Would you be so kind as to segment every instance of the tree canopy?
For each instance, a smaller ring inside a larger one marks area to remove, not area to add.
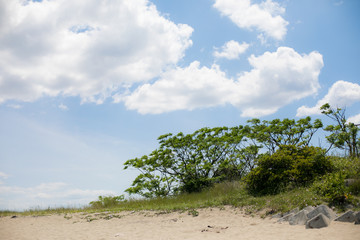
[[[138,194],[147,198],[168,196],[183,192],[190,193],[200,191],[204,188],[211,186],[216,182],[241,179],[256,167],[258,159],[264,154],[273,154],[281,145],[308,146],[315,132],[322,127],[322,122],[317,119],[313,123],[309,117],[297,121],[288,119],[280,120],[262,121],[255,119],[249,121],[250,125],[231,127],[202,128],[191,134],[185,134],[181,132],[175,135],[170,133],[158,137],[159,148],[147,155],[125,161],[125,169],[130,167],[138,169],[140,173],[133,182],[131,187],[126,190],[129,194]]]
[[[147,198],[162,197],[183,193],[197,192],[212,185],[217,182],[243,179],[246,175],[249,188],[256,191],[267,193],[277,192],[284,187],[304,185],[331,169],[330,163],[325,156],[323,149],[311,146],[312,139],[317,131],[322,128],[330,133],[326,138],[331,147],[342,149],[351,157],[359,157],[360,140],[358,134],[360,126],[347,122],[345,115],[345,111],[339,108],[333,109],[328,103],[321,107],[322,113],[335,121],[337,125],[330,125],[323,128],[323,122],[319,119],[313,120],[309,117],[302,118],[297,120],[286,118],[282,120],[276,119],[270,121],[266,120],[252,119],[248,121],[248,125],[231,127],[202,128],[190,134],[179,133],[175,135],[170,133],[158,137],[159,147],[148,155],[128,160],[124,164],[126,168],[137,168],[140,172],[133,182],[131,187],[126,190],[129,194],[137,194]]]

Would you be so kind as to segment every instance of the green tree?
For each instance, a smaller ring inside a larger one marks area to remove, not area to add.
[[[359,130],[359,125],[355,125],[355,124],[347,121],[345,114],[345,109],[338,108],[334,109],[327,103],[321,106],[322,113],[337,123],[334,125],[328,125],[325,129],[325,131],[329,131],[331,134],[326,137],[328,141],[331,145],[330,147],[334,146],[334,147],[345,150],[346,154],[352,157],[360,157],[360,139],[358,134],[360,129]]]
[[[214,128],[203,128],[191,134],[178,133],[177,135],[169,134],[162,135],[158,139],[160,147],[149,155],[129,160],[125,164],[125,170],[129,167],[138,169],[142,172],[134,181],[131,187],[126,190],[129,194],[139,194],[145,197],[158,197],[170,195],[180,192],[194,192],[199,191],[206,187],[210,186],[215,182],[235,178],[239,178],[245,174],[245,164],[240,153],[243,136],[242,126],[231,128],[224,127]]]
[[[320,119],[316,119],[313,123],[310,117],[306,117],[298,120],[298,121],[291,119],[286,118],[282,120],[276,119],[269,121],[265,120],[261,122],[259,119],[254,119],[247,121],[252,124],[247,128],[247,137],[252,140],[255,140],[266,147],[271,155],[282,145],[290,145],[309,146],[311,139],[318,129],[322,128],[323,125]]]

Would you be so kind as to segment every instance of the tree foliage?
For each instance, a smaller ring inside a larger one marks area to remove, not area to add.
[[[135,180],[130,188],[125,191],[131,194],[139,194],[145,197],[161,197],[178,193],[179,192],[195,192],[212,185],[214,182],[223,180],[228,178],[241,177],[244,173],[244,167],[246,159],[241,158],[240,146],[243,139],[242,127],[227,128],[226,126],[219,128],[203,128],[191,134],[178,133],[177,135],[168,134],[160,136],[158,139],[160,147],[149,155],[129,160],[125,164],[125,168],[132,167],[139,169],[141,173]]]
[[[347,121],[345,114],[345,109],[338,108],[334,109],[327,103],[320,108],[325,115],[337,123],[334,125],[328,125],[325,129],[325,131],[329,131],[331,133],[326,138],[331,145],[337,148],[342,149],[351,157],[360,157],[360,139],[358,134],[360,130],[359,125],[355,125],[355,124]]]
[[[298,121],[291,119],[286,118],[282,120],[276,119],[269,121],[265,120],[261,122],[259,119],[254,119],[247,121],[252,124],[248,128],[248,135],[250,139],[255,140],[264,145],[268,150],[270,154],[273,154],[280,146],[285,145],[289,145],[308,146],[313,136],[317,130],[323,127],[323,125],[320,119],[316,119],[313,123],[310,117],[306,117],[298,120]]]
[[[213,185],[216,182],[237,180],[242,178],[256,167],[258,159],[264,154],[263,147],[268,148],[268,155],[273,155],[282,145],[291,145],[299,147],[308,146],[313,135],[322,125],[320,120],[311,121],[310,117],[298,120],[298,121],[287,119],[260,122],[257,118],[250,121],[251,125],[234,127],[202,128],[190,134],[179,133],[175,135],[170,133],[158,137],[160,147],[151,153],[140,158],[131,159],[125,162],[125,169],[130,167],[140,170],[141,174],[136,177],[131,187],[126,190],[129,194],[138,194],[147,198],[162,197],[183,192],[192,193]]]

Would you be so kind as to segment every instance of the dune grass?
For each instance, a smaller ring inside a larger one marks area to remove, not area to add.
[[[166,198],[146,199],[130,199],[110,206],[104,207],[64,208],[33,209],[21,212],[1,211],[0,216],[23,215],[41,215],[62,214],[80,212],[98,212],[109,211],[113,212],[124,211],[133,211],[152,210],[168,212],[175,211],[191,211],[195,209],[210,207],[222,207],[226,205],[243,208],[249,214],[258,212],[265,209],[267,213],[284,212],[299,206],[303,207],[307,205],[316,205],[324,202],[320,199],[317,199],[314,193],[307,189],[298,189],[288,192],[272,196],[262,196],[258,197],[252,196],[247,192],[242,182],[226,182],[217,184],[212,188],[203,191],[198,193],[186,194]]]
[[[254,213],[265,209],[269,212],[285,212],[296,207],[304,207],[310,205],[317,205],[325,202],[321,199],[318,199],[315,193],[305,188],[298,189],[288,192],[276,195],[269,195],[256,197],[249,194],[242,183],[238,182],[227,182],[223,183],[219,183],[212,188],[199,193],[185,194],[169,198],[161,198],[145,200],[132,200],[125,202],[123,202],[107,209],[119,211],[124,210],[157,210],[164,211],[185,210],[210,207],[221,207],[225,205],[230,205],[236,207],[243,208],[248,213]]]
[[[217,207],[221,208],[228,205],[240,208],[249,214],[259,214],[263,216],[280,212],[286,212],[297,207],[302,208],[306,206],[315,206],[321,204],[327,204],[326,199],[321,197],[313,191],[311,187],[307,188],[298,188],[275,195],[255,196],[249,194],[245,187],[244,183],[240,182],[224,182],[217,184],[211,188],[198,193],[184,194],[172,197],[151,199],[130,199],[112,204],[110,204],[105,207],[94,207],[89,206],[81,208],[63,208],[33,209],[21,212],[0,211],[0,216],[25,215],[41,215],[64,214],[79,212],[86,212],[90,213],[99,212],[141,211],[150,210],[165,212],[180,211],[189,211],[189,213],[196,213],[196,209],[210,207]],[[359,210],[359,205],[353,207]],[[339,208],[338,210],[344,210]]]

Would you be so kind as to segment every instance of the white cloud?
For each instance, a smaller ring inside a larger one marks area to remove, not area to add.
[[[349,117],[347,121],[355,124],[360,124],[360,114],[357,114],[357,115],[350,117]]]
[[[347,82],[348,81],[339,80],[332,85],[325,96],[325,97],[319,100],[314,107],[301,106],[297,111],[297,116],[301,117],[302,116],[312,115],[317,114],[321,114],[320,108],[323,104],[328,103],[334,107],[338,107],[342,108],[351,105],[356,102],[360,102],[360,85],[355,83]]]
[[[99,195],[115,195],[114,191],[104,190],[86,190],[77,188],[62,182],[53,182],[51,183],[45,183],[32,187],[24,187],[0,185],[0,195],[7,198],[5,199],[0,199],[0,209],[20,210],[24,210],[35,207],[45,208],[49,207],[59,207],[76,206],[87,205],[91,201],[96,200]]]
[[[250,72],[246,72],[241,75],[238,80],[239,90],[239,97],[233,104],[240,107],[243,111],[242,116],[252,117],[266,115],[276,112],[279,108],[299,99],[315,94],[319,88],[318,77],[323,66],[323,62],[322,55],[317,52],[313,52],[301,55],[291,48],[285,47],[279,47],[276,52],[266,52],[257,58],[253,55],[248,59],[253,68]]]
[[[218,58],[225,58],[230,60],[239,58],[239,55],[243,54],[248,48],[250,46],[249,44],[244,42],[241,45],[239,42],[232,40],[228,42],[227,42],[221,47],[221,51],[216,51],[214,52],[214,56]]]
[[[67,107],[67,106],[62,103],[58,106],[61,110],[66,111],[70,109]]]
[[[277,40],[282,40],[286,34],[288,22],[280,16],[285,13],[285,8],[281,7],[278,3],[274,2],[271,0],[267,0],[259,4],[252,4],[250,0],[216,0],[213,6],[220,11],[222,15],[229,17],[238,27],[248,29],[255,29],[269,37],[273,38]]]
[[[194,62],[185,68],[178,68],[163,74],[161,79],[152,84],[145,84],[118,101],[123,100],[128,109],[133,109],[143,114],[151,113],[154,114],[184,109],[191,110],[198,108],[210,107],[228,104],[235,106],[242,111],[242,116],[251,117],[256,117],[275,113],[279,108],[299,99],[303,98],[316,93],[319,87],[318,76],[323,65],[322,55],[317,52],[313,52],[301,55],[291,48],[283,47],[279,47],[276,52],[266,52],[262,55],[257,57],[253,55],[248,59],[253,68],[251,71],[242,73],[236,80],[227,78],[225,73],[215,64],[210,68],[200,66],[199,62]]]
[[[209,107],[224,104],[228,101],[225,96],[232,92],[231,90],[234,85],[233,81],[226,78],[225,73],[221,71],[217,65],[213,65],[212,68],[202,67],[200,69],[200,63],[196,61],[185,68],[177,68],[164,73],[161,78],[153,84],[145,84],[141,86],[129,95],[123,98],[128,109],[136,109],[140,113],[145,114],[149,113],[156,114],[177,110],[192,110],[198,108]]]
[[[21,105],[17,104],[8,104],[7,107],[15,109],[20,109],[23,107]]]
[[[119,89],[124,86],[128,86],[136,82],[145,82],[157,76],[170,65],[174,65],[184,56],[184,52],[192,43],[190,39],[193,29],[187,25],[174,23],[159,14],[155,6],[147,0],[116,1],[108,0],[101,1],[91,0],[81,0],[73,1],[61,0],[55,1],[45,0],[39,2],[16,0],[12,1],[0,0],[0,103],[10,100],[33,101],[43,96],[80,96],[83,102],[89,101],[101,103]]]

